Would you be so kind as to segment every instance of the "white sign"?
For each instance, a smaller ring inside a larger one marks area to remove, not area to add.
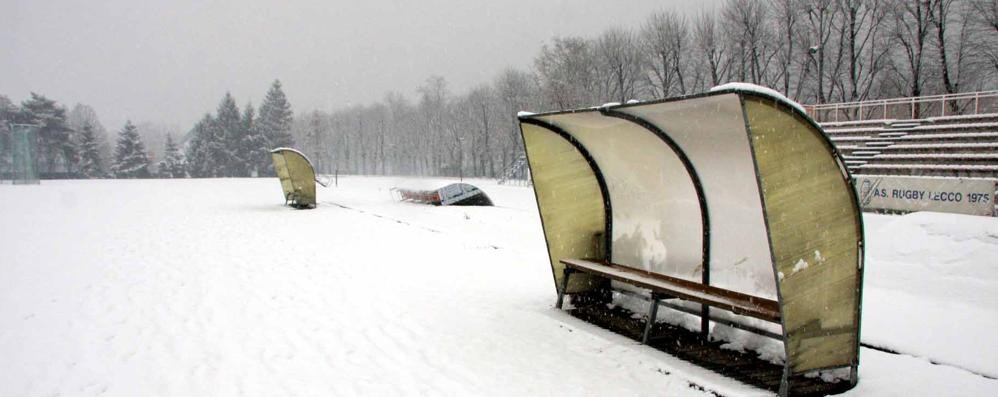
[[[996,181],[984,179],[903,177],[884,176],[880,177],[855,176],[854,180],[862,209],[901,211],[909,212],[920,211],[945,212],[989,216],[994,216]]]

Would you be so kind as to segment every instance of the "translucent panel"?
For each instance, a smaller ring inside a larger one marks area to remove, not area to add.
[[[702,223],[698,198],[690,177],[677,155],[665,142],[643,127],[626,120],[604,116],[596,111],[548,116],[541,119],[563,128],[587,148],[599,166],[608,187],[612,211],[612,238],[611,253],[613,262],[693,281],[700,282],[702,273]]]
[[[285,198],[287,197],[288,193],[293,192],[294,188],[292,184],[290,175],[284,155],[279,152],[272,153],[272,158],[274,165],[275,174],[279,178]]]
[[[710,285],[776,300],[776,284],[763,215],[758,184],[739,98],[737,94],[730,94],[689,99],[685,100],[618,108],[617,111],[634,115],[650,122],[662,129],[686,154],[700,178],[705,193],[710,221]]]
[[[550,260],[556,287],[560,289],[564,266],[559,261],[565,258],[602,258],[600,242],[605,234],[605,216],[602,193],[594,173],[589,164],[577,149],[564,138],[549,130],[530,124],[520,124],[534,184],[534,188],[548,246]],[[579,274],[572,277],[568,289],[569,293],[581,292],[594,287],[593,278]]]
[[[760,174],[776,266],[779,275],[784,327],[787,334],[788,358],[791,369],[795,373],[816,369],[854,364],[858,358],[859,281],[861,277],[859,244],[861,237],[861,226],[857,215],[859,210],[849,183],[845,179],[836,159],[818,131],[797,116],[778,109],[772,101],[745,97],[745,110],[752,135]]]

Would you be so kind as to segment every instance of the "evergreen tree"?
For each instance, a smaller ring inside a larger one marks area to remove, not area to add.
[[[79,135],[79,141],[78,145],[80,157],[77,166],[77,170],[81,177],[90,179],[103,177],[105,175],[103,170],[99,147],[93,126],[86,122],[81,128]]]
[[[67,114],[67,126],[77,133],[77,140],[84,125],[89,124],[94,135],[100,157],[101,164],[110,164],[113,159],[113,148],[112,144],[109,140],[107,131],[101,122],[96,112],[91,106],[81,103],[77,103]]]
[[[41,169],[42,172],[56,172],[61,164],[65,172],[71,172],[74,165],[78,161],[76,147],[73,143],[71,137],[72,130],[67,126],[66,110],[54,101],[35,93],[31,93],[31,98],[23,102],[16,121],[20,123],[33,124],[39,126],[38,134]]]
[[[171,135],[167,134],[164,154],[164,158],[159,164],[159,173],[161,177],[168,178],[182,178],[186,177],[185,165],[181,154],[179,148],[173,140]]]
[[[293,139],[291,135],[291,130],[293,119],[293,114],[291,106],[282,90],[282,86],[279,80],[275,80],[268,92],[259,110],[259,126],[271,149],[279,147],[289,147],[293,145]]]
[[[215,123],[220,132],[221,144],[221,150],[216,153],[217,159],[221,167],[222,172],[221,176],[244,176],[244,159],[239,157],[240,147],[242,135],[242,129],[241,116],[238,108],[231,94],[227,92],[220,103],[217,112]]]
[[[249,176],[258,175],[263,174],[270,162],[269,150],[266,139],[257,124],[254,109],[251,103],[248,103],[244,109],[242,120],[242,127],[244,134],[240,150],[239,157],[245,160],[245,166]]]
[[[210,114],[206,114],[194,127],[190,133],[190,137],[188,146],[186,150],[187,166],[188,173],[193,177],[203,178],[206,177],[216,177],[221,175],[218,158],[217,154],[220,150],[221,145],[219,137],[216,133],[216,123],[214,118]]]
[[[149,177],[149,161],[142,142],[136,128],[130,121],[126,121],[126,123],[119,135],[115,152],[115,158],[114,163],[111,168],[113,173],[116,178],[140,178]]]

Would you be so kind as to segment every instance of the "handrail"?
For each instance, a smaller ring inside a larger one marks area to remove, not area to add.
[[[993,114],[998,112],[998,90],[901,98],[882,99],[865,101],[804,105],[808,114],[818,122],[858,121],[888,119],[919,119],[931,117],[939,117],[963,115]]]

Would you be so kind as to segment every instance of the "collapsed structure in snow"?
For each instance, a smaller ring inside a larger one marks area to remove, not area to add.
[[[742,85],[682,98],[540,114],[522,114],[519,118],[559,300],[565,294],[572,296],[576,313],[584,306],[601,310],[621,299],[637,295],[652,303],[642,340],[654,340],[658,306],[666,306],[673,323],[690,314],[701,316],[700,329],[703,340],[729,339],[731,327],[772,337],[782,349],[782,374],[777,373],[780,394],[790,394],[795,382],[821,370],[842,369],[850,387],[857,381],[863,254],[863,233],[859,206],[843,163],[819,126],[789,101]]]
[[[280,180],[285,199],[285,204],[300,209],[316,208],[316,186],[314,168],[309,160],[303,153],[291,148],[278,148],[271,151],[275,172]]]
[[[392,188],[391,192],[394,198],[399,201],[403,201],[435,205],[482,206],[492,206],[493,204],[490,198],[482,190],[475,186],[464,183],[454,183],[435,190],[419,190],[400,188]]]

